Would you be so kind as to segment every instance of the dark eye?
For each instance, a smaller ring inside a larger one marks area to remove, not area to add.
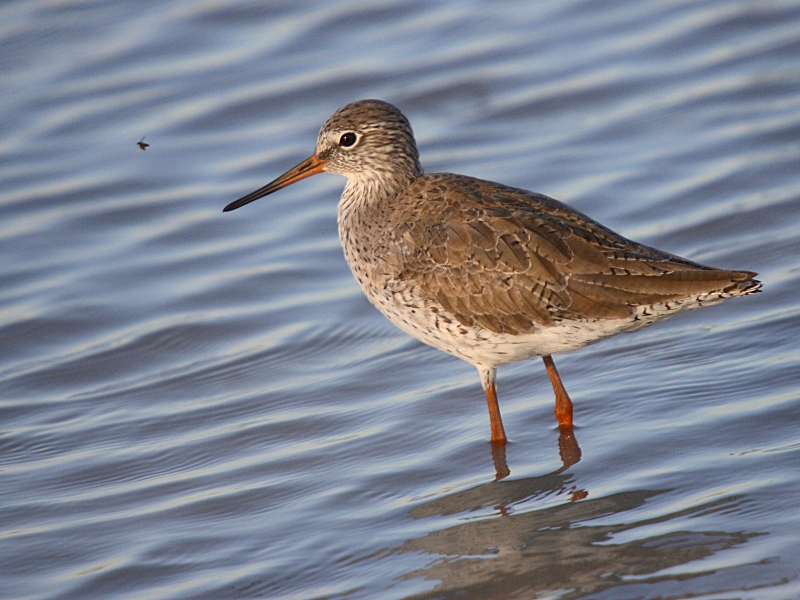
[[[351,132],[347,132],[342,135],[338,144],[343,147],[347,147],[351,146],[356,143],[357,138],[356,134]]]

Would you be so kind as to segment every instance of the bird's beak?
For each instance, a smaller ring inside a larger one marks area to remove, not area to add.
[[[285,187],[303,179],[324,171],[325,161],[319,158],[315,155],[313,155],[265,186],[227,205],[222,212],[227,212],[236,209]]]

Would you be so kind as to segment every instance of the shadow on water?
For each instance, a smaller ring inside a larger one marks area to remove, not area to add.
[[[702,515],[729,511],[746,502],[742,496],[731,496],[660,516],[632,520],[626,513],[642,508],[648,501],[670,490],[646,490],[623,492],[596,499],[586,499],[589,493],[575,484],[574,476],[556,472],[547,475],[517,480],[498,481],[440,498],[414,508],[409,515],[416,519],[463,514],[466,522],[404,542],[398,549],[398,553],[422,553],[437,557],[426,567],[409,573],[403,579],[422,578],[439,582],[432,590],[412,598],[530,598],[543,596],[565,598],[605,597],[604,591],[613,589],[613,598],[640,597],[666,591],[663,586],[677,584],[679,589],[670,591],[684,594],[698,591],[695,580],[714,574],[713,570],[684,570],[674,576],[663,572],[744,544],[751,538],[763,534],[750,532],[700,531],[677,530],[650,536],[643,532],[635,540],[615,542],[625,532],[644,527],[663,528],[666,523]],[[551,501],[560,496],[570,499],[561,505],[514,513],[530,503]],[[470,512],[495,510],[495,516],[485,519],[471,518]],[[698,587],[716,586],[712,581]],[[608,524],[617,515],[620,522]],[[590,524],[601,518],[603,523]]]

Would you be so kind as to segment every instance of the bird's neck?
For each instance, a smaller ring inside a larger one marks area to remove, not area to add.
[[[422,174],[421,171],[413,172],[372,173],[367,176],[357,176],[348,178],[338,209],[339,222],[355,218],[365,210],[384,206],[395,198],[406,188],[410,185],[412,181]]]

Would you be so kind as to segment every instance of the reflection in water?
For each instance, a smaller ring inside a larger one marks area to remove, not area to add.
[[[508,468],[506,456],[506,444],[491,444],[492,452],[492,456],[496,473],[495,481],[498,481],[506,477],[510,474],[510,469]]]
[[[558,472],[563,472],[580,460],[581,456],[581,451],[576,438],[573,427],[560,429],[559,442],[558,441],[560,455],[563,465]]]
[[[559,439],[558,443],[560,456],[562,460],[562,467],[555,473],[561,473],[578,462],[581,457],[581,451],[577,441],[573,427],[560,429]],[[507,464],[506,455],[506,448],[505,444],[492,444],[492,456],[496,472],[495,481],[498,481],[510,475],[510,470]]]
[[[666,492],[649,490],[624,492],[601,498],[575,502],[514,514],[515,506],[562,495],[573,500],[584,498],[586,491],[576,489],[571,475],[553,473],[541,477],[490,483],[426,503],[411,510],[411,517],[420,518],[471,512],[493,506],[497,516],[487,519],[473,520],[405,542],[398,551],[438,555],[427,568],[408,573],[405,578],[422,578],[439,581],[434,589],[413,598],[534,598],[546,594],[551,597],[578,598],[623,586],[641,598],[643,585],[681,585],[682,594],[692,590],[692,579],[709,573],[684,572],[667,576],[662,571],[692,562],[744,543],[756,533],[709,531],[672,531],[629,541],[613,542],[615,536],[626,531],[696,515],[730,511],[743,503],[742,497],[730,497],[654,518],[631,520],[621,514],[641,507],[650,499]],[[606,524],[613,515],[620,515],[619,524]],[[590,521],[601,518],[604,524],[591,525]],[[623,591],[617,588],[614,598]]]

